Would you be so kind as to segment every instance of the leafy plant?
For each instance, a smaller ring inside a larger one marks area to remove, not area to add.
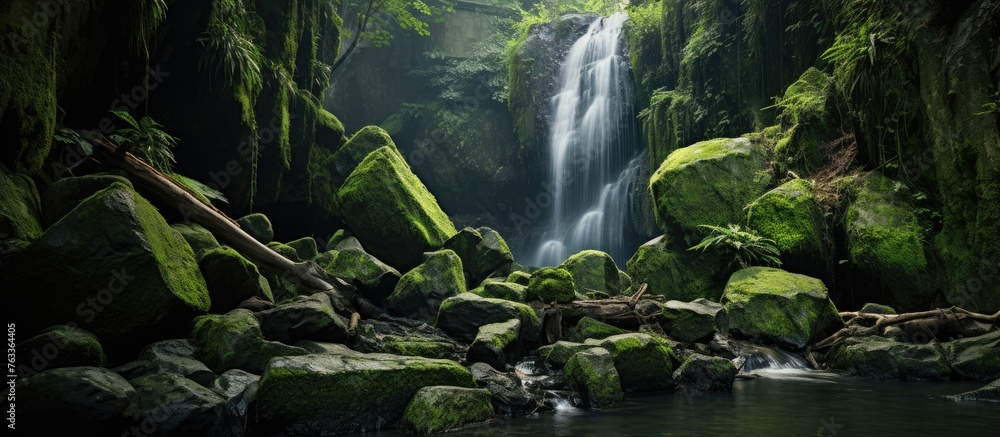
[[[135,49],[148,58],[149,54],[149,44],[156,30],[166,17],[167,9],[167,5],[165,0],[134,0],[127,2],[126,27],[131,34],[130,45]]]
[[[731,255],[733,259],[729,263],[730,269],[735,262],[741,269],[753,265],[781,265],[780,253],[773,240],[762,237],[751,230],[743,230],[740,225],[730,224],[726,227],[707,225],[699,225],[699,227],[707,229],[712,232],[699,243],[687,250],[705,250],[712,248]]]
[[[174,162],[173,149],[178,140],[161,129],[164,127],[146,115],[137,122],[127,111],[110,111],[116,116],[126,123],[127,127],[116,130],[109,138],[119,143],[131,152],[154,168],[165,173],[170,173]]]

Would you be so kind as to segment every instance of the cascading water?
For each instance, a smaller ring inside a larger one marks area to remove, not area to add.
[[[636,159],[636,132],[628,61],[621,38],[622,27],[627,17],[623,12],[595,20],[584,35],[573,44],[561,67],[556,94],[552,100],[552,120],[549,140],[551,193],[553,197],[550,228],[535,253],[534,266],[558,265],[570,255],[585,249],[598,249],[609,253],[621,265],[629,255],[625,236],[629,218],[628,193],[635,180],[641,160]]]

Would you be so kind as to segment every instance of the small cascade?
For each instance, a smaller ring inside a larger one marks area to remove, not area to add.
[[[595,20],[584,35],[574,43],[562,65],[556,93],[552,100],[552,119],[549,148],[551,162],[549,183],[552,194],[551,225],[542,242],[536,249],[533,264],[537,266],[557,265],[579,250],[594,249],[606,251],[622,265],[629,255],[626,235],[629,222],[628,194],[635,184],[641,160],[636,158],[636,131],[628,61],[621,36],[626,14],[618,13],[611,16]]]
[[[746,356],[746,360],[742,370],[745,372],[750,372],[762,370],[809,370],[810,368],[808,364],[805,360],[798,356],[782,350],[758,345],[752,345],[744,348],[743,351]]]

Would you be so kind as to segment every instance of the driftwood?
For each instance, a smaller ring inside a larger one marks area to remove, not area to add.
[[[331,276],[314,262],[310,261],[296,263],[279,254],[244,232],[237,223],[216,208],[201,201],[186,187],[165,175],[130,153],[119,153],[118,146],[104,140],[95,140],[94,151],[97,158],[104,164],[113,166],[125,172],[132,181],[151,194],[177,209],[186,219],[199,223],[213,233],[216,238],[227,243],[254,261],[259,266],[294,282],[305,293],[326,292],[331,295],[338,312],[352,313],[352,304],[348,297],[353,287],[342,280]]]
[[[636,313],[627,298],[618,298],[614,299],[575,301],[557,305],[560,311],[564,317],[587,316],[602,322],[625,329],[636,330],[644,323]]]
[[[1000,325],[1000,312],[990,315],[976,313],[957,307],[952,307],[920,312],[891,315],[851,312],[839,313],[848,325],[829,337],[816,343],[812,349],[826,349],[847,338],[859,336],[884,335],[887,328],[895,326],[900,328],[899,335],[925,341],[935,338],[943,341],[950,337],[960,336],[967,337],[981,335],[986,330],[993,329],[988,325],[996,326]]]

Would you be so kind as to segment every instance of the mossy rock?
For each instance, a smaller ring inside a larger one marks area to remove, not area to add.
[[[4,193],[0,201],[0,232],[3,236],[0,240],[14,238],[26,241],[32,241],[41,236],[43,230],[41,222],[41,202],[34,182],[27,176],[10,172],[6,167],[0,164],[0,192]]]
[[[106,357],[99,341],[95,335],[85,330],[65,325],[55,325],[28,339],[17,343],[16,350],[19,360],[17,369],[20,377],[25,378],[48,369],[83,366],[102,367],[106,364]]]
[[[621,380],[623,390],[627,393],[636,393],[653,392],[667,390],[673,387],[671,377],[674,367],[674,362],[678,360],[668,343],[663,338],[641,333],[632,333],[617,335],[600,340],[588,339],[583,344],[604,348],[610,352]]]
[[[877,314],[886,315],[895,315],[898,313],[892,307],[885,305],[873,303],[866,303],[859,311],[859,313]]]
[[[664,235],[642,245],[627,263],[627,271],[633,283],[633,289],[644,283],[648,286],[646,293],[664,296],[668,299],[686,302],[701,298],[718,301],[725,284],[722,275],[721,260],[712,252],[692,251],[670,248]]]
[[[693,343],[710,339],[716,333],[728,334],[729,326],[728,317],[723,305],[706,299],[698,299],[691,302],[667,301],[662,310],[663,318],[662,325],[668,337],[682,342]]]
[[[287,245],[295,250],[300,260],[310,260],[314,258],[319,254],[316,240],[311,237],[305,237],[288,242]]]
[[[571,274],[577,293],[601,292],[615,297],[623,290],[621,282],[620,272],[613,258],[607,253],[595,250],[584,250],[570,257],[559,266]]]
[[[885,290],[898,309],[906,311],[927,309],[934,296],[935,286],[928,274],[929,265],[924,250],[924,234],[914,209],[898,192],[906,189],[902,184],[873,173],[866,180],[858,193],[855,201],[848,207],[846,219],[847,245],[850,260],[859,271],[866,275],[873,288]]]
[[[628,331],[599,321],[590,317],[583,317],[577,323],[569,340],[581,342],[587,339],[595,339],[600,340],[611,336],[628,333]]]
[[[877,336],[850,337],[831,348],[827,355],[827,363],[832,369],[844,371],[851,376],[884,380],[893,379],[910,381],[919,380],[949,380],[952,372],[947,360],[945,351],[941,344],[935,342],[923,344],[902,342]]]
[[[398,149],[389,134],[383,129],[377,126],[365,126],[354,134],[342,147],[336,150],[332,158],[331,176],[334,190],[338,189],[350,175],[370,153],[383,147],[388,147],[398,153]]]
[[[565,374],[570,387],[579,394],[584,406],[599,409],[613,407],[621,404],[624,399],[621,381],[612,357],[608,351],[602,348],[591,348],[574,354],[568,361],[565,367]]]
[[[377,305],[382,305],[393,292],[401,278],[399,271],[384,263],[374,256],[360,249],[351,248],[336,252],[335,256],[326,264],[322,266],[324,270],[336,277],[343,279],[358,288],[362,295]],[[336,247],[342,247],[343,242]]]
[[[531,274],[525,272],[519,271],[514,271],[509,274],[506,279],[506,283],[512,283],[520,285],[527,287],[529,285],[530,281]]]
[[[316,144],[330,151],[337,151],[347,140],[344,126],[337,117],[325,109],[319,108],[316,114],[316,121],[315,140]]]
[[[236,309],[224,315],[207,315],[196,318],[191,335],[198,348],[198,357],[217,374],[232,369],[239,369],[258,374],[262,373],[270,359],[281,356],[306,355],[307,350],[272,341],[266,341],[263,337],[260,324],[251,311],[243,309]]]
[[[422,253],[439,249],[446,240],[457,232],[450,220],[437,203],[434,197],[412,172],[406,163],[394,148],[385,146],[369,154],[346,180],[338,193],[338,203],[342,217],[354,233],[365,245],[371,253],[388,264],[403,271],[407,271],[419,265],[422,260]]]
[[[139,377],[129,381],[135,387],[139,400],[139,410],[136,421],[140,423],[155,423],[156,427],[151,436],[167,436],[183,434],[192,435],[202,435],[218,433],[229,418],[222,410],[227,400],[208,388],[182,376],[174,374],[152,374]]]
[[[275,252],[291,261],[295,262],[299,262],[303,261],[299,256],[298,251],[294,248],[286,244],[274,241],[273,241],[266,244],[266,246]]]
[[[117,182],[133,188],[132,184],[126,177],[110,174],[96,174],[77,177],[71,177],[58,180],[48,186],[41,196],[41,215],[43,226],[48,227],[58,221],[85,199]]]
[[[405,412],[402,421],[402,427],[409,430],[417,435],[432,435],[474,424],[487,422],[493,417],[493,407],[491,401],[492,394],[487,389],[479,389],[443,386],[428,386],[420,389],[413,398]]]
[[[28,378],[18,379],[16,389],[17,430],[27,435],[58,435],[65,432],[67,422],[81,427],[81,433],[90,436],[119,435],[131,425],[138,414],[139,400],[138,393],[126,379],[108,369],[88,366],[51,369]]]
[[[483,282],[481,286],[469,291],[475,294],[488,298],[492,298],[508,300],[513,302],[526,303],[527,290],[527,286],[514,283],[504,282],[488,281]]]
[[[217,374],[209,369],[207,365],[197,359],[196,354],[196,347],[193,341],[188,339],[173,339],[156,342],[148,345],[137,355],[135,363],[143,363],[127,372],[120,367],[115,370],[130,380],[149,374],[175,374],[189,379],[207,387],[217,378]],[[129,368],[128,364],[122,367]]]
[[[479,284],[495,272],[508,272],[513,262],[513,256],[506,242],[495,230],[484,227],[476,229],[466,227],[450,238],[445,242],[443,247],[455,251],[461,259],[467,276],[467,282],[471,285]]]
[[[270,243],[274,237],[274,233],[272,225],[268,217],[260,213],[253,213],[236,220],[242,230],[261,243],[266,244]]]
[[[519,338],[521,323],[519,319],[512,319],[505,322],[489,324],[480,327],[475,339],[470,346],[465,359],[470,363],[479,362],[484,362],[501,371],[506,371],[509,364],[515,363],[520,357]]]
[[[211,250],[221,248],[220,244],[211,232],[199,224],[195,223],[185,224],[178,223],[169,225],[178,232],[191,247],[195,255],[195,260],[200,260],[201,256]]]
[[[348,238],[353,238],[353,235],[348,230],[342,229],[338,229],[328,240],[326,244],[325,249],[328,251],[336,248],[340,243]]]
[[[557,370],[565,367],[571,357],[578,352],[591,349],[595,346],[581,343],[566,341],[558,341],[555,343],[538,348],[537,353],[541,361],[546,364],[549,368]]]
[[[256,265],[252,263],[232,248],[227,246],[207,251],[201,258],[198,264],[207,285],[212,301],[211,311],[215,313],[224,313],[238,306],[243,300],[255,297],[274,303],[274,299],[269,283],[260,273]]]
[[[844,327],[844,323],[830,298],[822,281],[807,276],[789,273],[779,269],[762,267],[750,267],[734,273],[726,287],[722,300],[729,318],[730,332],[739,336],[777,343],[784,347],[800,350],[810,343],[824,339]]]
[[[554,302],[565,303],[572,302],[576,296],[575,292],[576,288],[573,277],[567,270],[560,268],[542,268],[533,272],[528,286],[526,299],[530,301],[538,300],[547,303]]]
[[[998,379],[978,389],[956,395],[950,396],[948,398],[958,401],[989,402],[987,403],[1000,403],[1000,379]]]
[[[436,321],[439,307],[444,300],[467,291],[462,259],[455,252],[446,249],[425,254],[425,261],[421,264],[401,277],[394,290],[387,300],[388,309],[398,315],[431,323]]]
[[[518,319],[521,323],[521,331],[519,335],[528,345],[535,344],[539,339],[541,327],[541,321],[533,309],[527,305],[500,299],[484,298],[471,293],[463,293],[447,299],[440,305],[436,326],[456,339],[472,342],[477,334],[479,327],[489,324],[505,322],[511,319]]]
[[[1000,377],[1000,330],[995,330],[984,335],[950,341],[944,344],[949,363],[955,374],[963,379],[974,380],[982,382],[994,380]]]
[[[30,245],[6,258],[0,269],[10,290],[19,290],[15,299],[16,312],[25,318],[19,326],[26,334],[67,320],[82,325],[99,337],[106,348],[110,343],[126,348],[182,332],[196,315],[207,312],[210,307],[209,294],[190,247],[176,231],[171,228],[152,205],[124,184],[115,183],[84,201]]]
[[[781,252],[781,259],[785,268],[819,278],[832,278],[833,271],[832,258],[823,210],[813,192],[811,183],[803,179],[794,179],[768,192],[749,205],[747,211],[747,223],[749,228],[757,232],[760,236],[773,240],[777,249]]]
[[[299,340],[308,340],[343,343],[349,339],[348,326],[349,321],[344,317],[335,313],[329,297],[323,293],[318,293],[308,296],[299,296],[272,309],[253,314],[259,322],[262,334],[266,339],[291,344]]]
[[[274,426],[276,431],[298,435],[320,435],[324,433],[352,433],[394,426],[401,420],[410,401],[420,389],[430,386],[448,386],[475,388],[476,384],[470,372],[454,361],[381,354],[353,354],[347,355],[323,354],[276,358],[270,362],[262,376],[256,402],[256,421],[265,427]]]
[[[775,148],[776,160],[785,168],[806,172],[812,172],[820,168],[823,163],[824,157],[822,146],[832,141],[842,134],[839,128],[841,124],[839,112],[835,106],[833,78],[820,70],[810,66],[797,81],[788,86],[777,105],[782,110],[778,117],[782,134]]]
[[[655,207],[656,217],[663,230],[678,229],[684,232],[686,242],[692,246],[703,232],[698,225],[724,226],[730,223],[743,223],[743,207],[764,193],[771,180],[768,170],[768,155],[763,147],[745,138],[728,139],[722,138],[698,143],[672,152],[653,175],[649,185]]]
[[[731,391],[738,371],[732,361],[719,357],[712,357],[693,353],[673,374],[674,382],[684,388],[703,391]]]
[[[393,320],[362,320],[359,325],[356,336],[351,343],[352,348],[364,353],[383,353],[430,358],[448,359],[459,361],[465,356],[467,345],[462,344],[449,337],[441,330],[425,324],[405,319]],[[309,349],[312,353],[316,351]]]

